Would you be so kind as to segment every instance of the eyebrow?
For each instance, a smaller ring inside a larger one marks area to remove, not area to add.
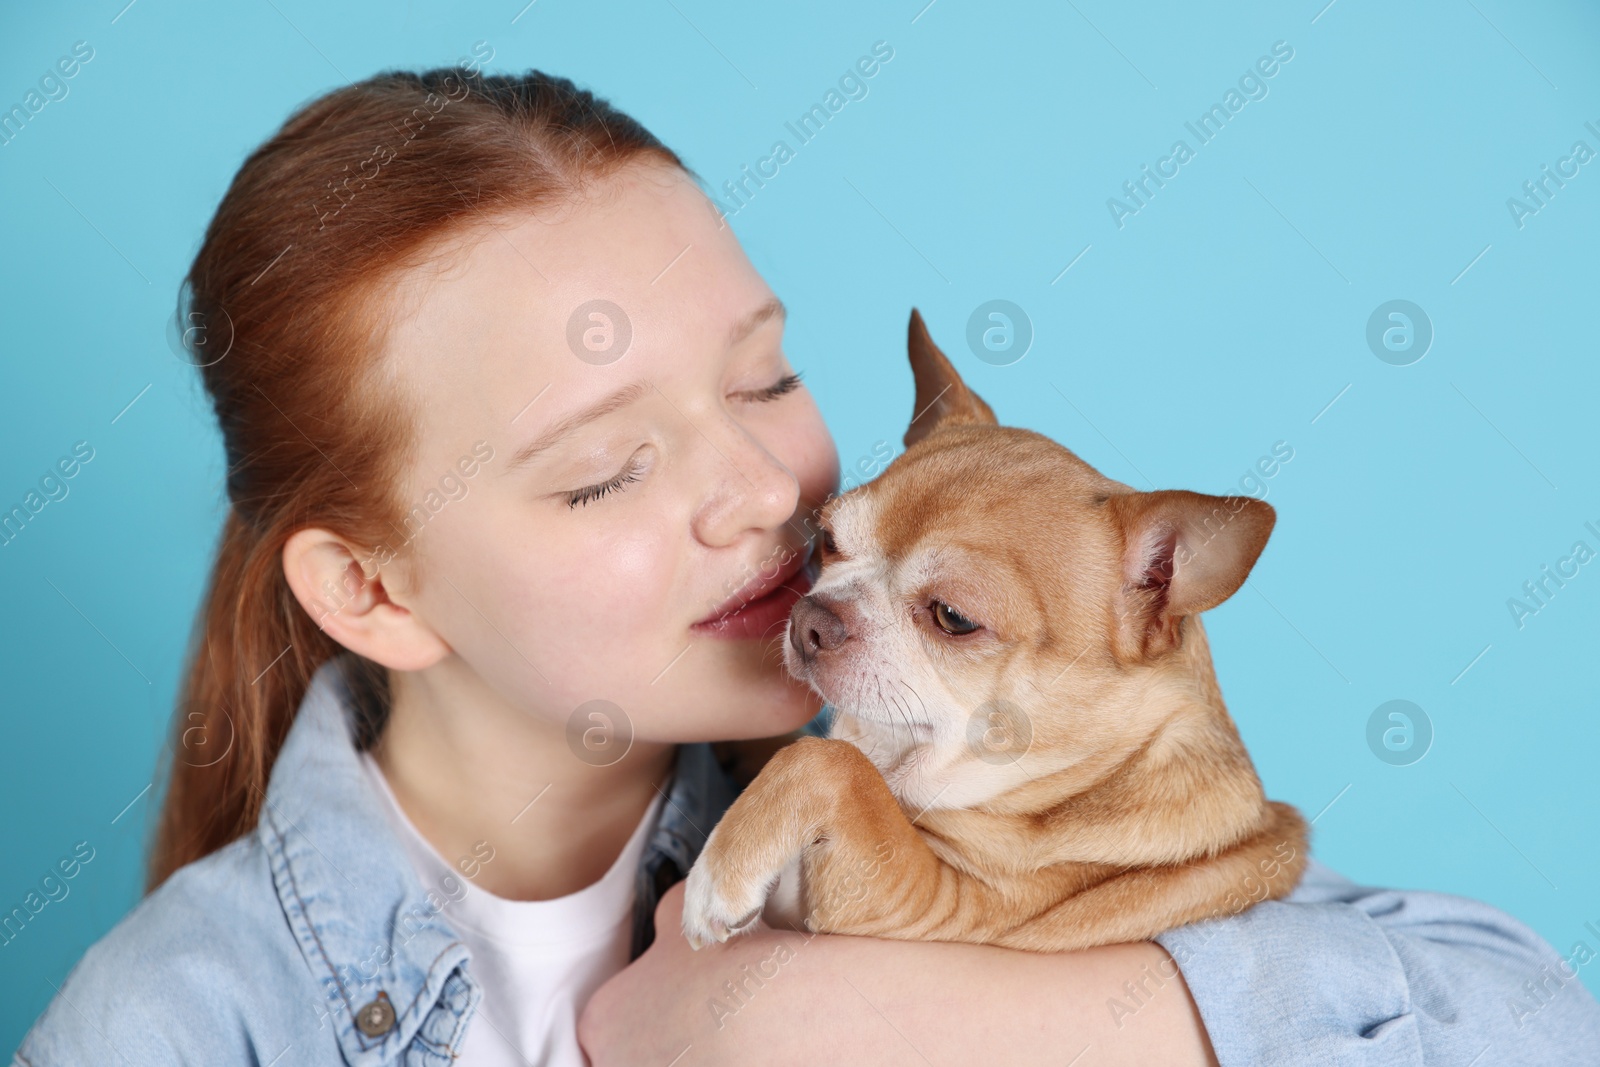
[[[774,297],[735,323],[728,333],[725,343],[726,348],[735,347],[746,339],[768,320],[775,317],[781,322],[785,322],[787,318],[786,307],[780,299]]]
[[[527,463],[585,425],[614,412],[640,398],[652,386],[646,381],[634,381],[594,404],[560,420],[538,437],[517,451],[503,469],[507,470],[517,468]],[[785,322],[788,314],[782,301],[774,297],[733,324],[725,338],[725,347],[731,348],[740,344],[773,317]]]
[[[542,434],[516,452],[504,469],[520,467],[582,427],[631,403],[644,394],[650,387],[646,381],[635,381],[588,407],[559,420]]]

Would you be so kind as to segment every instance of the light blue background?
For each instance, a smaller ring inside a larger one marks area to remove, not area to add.
[[[75,959],[137,901],[153,770],[222,511],[222,452],[194,372],[168,351],[164,325],[205,223],[239,162],[303,100],[386,67],[450,64],[487,40],[498,71],[536,66],[573,77],[630,111],[715,185],[758,160],[875,40],[891,43],[895,58],[732,220],[751,257],[792,311],[787,347],[818,397],[846,464],[901,436],[912,405],[902,337],[913,304],[1002,420],[1047,432],[1129,485],[1227,492],[1279,440],[1295,455],[1267,484],[1280,521],[1248,587],[1207,617],[1220,681],[1270,793],[1316,816],[1314,853],[1359,881],[1466,893],[1519,915],[1565,953],[1600,918],[1600,859],[1595,855],[1600,564],[1590,564],[1519,631],[1505,603],[1600,524],[1595,323],[1600,162],[1590,164],[1519,230],[1505,202],[1600,123],[1600,13],[1587,3],[1427,2],[973,4],[970,0],[762,5],[691,0],[588,5],[554,1],[460,4],[442,12],[284,0],[217,5],[109,2],[11,7],[0,17],[0,105],[10,106],[80,38],[96,56],[0,153],[5,357],[0,402],[0,503],[9,509],[76,440],[90,441],[96,457],[0,556],[5,743],[0,746],[0,912],[15,907],[55,861],[86,839],[97,857],[0,955],[0,1046],[13,1047]],[[1253,101],[1120,231],[1105,204],[1207,109],[1280,39],[1295,52]],[[1006,368],[982,364],[963,344],[968,314],[994,297],[1021,304],[1037,332],[1027,357]],[[1380,362],[1363,339],[1369,313],[1395,297],[1421,304],[1437,332],[1427,357],[1406,368]],[[1367,716],[1396,697],[1425,708],[1437,736],[1420,763],[1386,766],[1366,747]]]

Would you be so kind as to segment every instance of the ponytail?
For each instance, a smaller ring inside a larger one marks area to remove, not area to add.
[[[249,831],[257,822],[271,769],[316,667],[336,652],[337,646],[316,626],[291,595],[279,558],[281,547],[255,534],[234,509],[230,509],[195,635],[169,747],[169,784],[147,873],[147,891],[154,889],[178,868],[223,846]]]

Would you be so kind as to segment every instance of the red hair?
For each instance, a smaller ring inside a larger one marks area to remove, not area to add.
[[[304,105],[244,162],[221,200],[186,279],[180,310],[190,357],[200,367],[226,446],[230,508],[197,624],[173,729],[168,783],[147,870],[147,892],[179,868],[247,834],[257,822],[270,772],[315,669],[342,650],[292,596],[281,567],[282,548],[293,531],[315,524],[364,546],[392,541],[403,506],[397,484],[411,447],[404,401],[374,370],[384,337],[384,286],[401,270],[426,261],[440,241],[510,215],[563,200],[630,161],[656,161],[693,173],[640,124],[568,80],[534,71],[515,76],[486,76],[461,67],[417,72],[385,72]],[[385,669],[349,654],[368,732],[380,729],[388,689]]]

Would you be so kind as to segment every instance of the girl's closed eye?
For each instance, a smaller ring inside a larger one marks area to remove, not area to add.
[[[766,401],[775,400],[799,387],[803,372],[792,372],[784,375],[773,385],[743,394],[747,398],[759,401]]]
[[[647,467],[636,452],[621,471],[614,477],[606,481],[563,493],[569,508],[574,508],[596,501],[609,494],[620,491],[626,485],[639,480]]]
[[[639,480],[646,466],[635,455],[616,476],[604,482],[565,492],[563,495],[569,508],[585,506],[610,494],[621,491],[623,487]],[[771,386],[741,394],[746,398],[760,402],[775,400],[797,389],[801,383],[802,372],[785,373]]]

